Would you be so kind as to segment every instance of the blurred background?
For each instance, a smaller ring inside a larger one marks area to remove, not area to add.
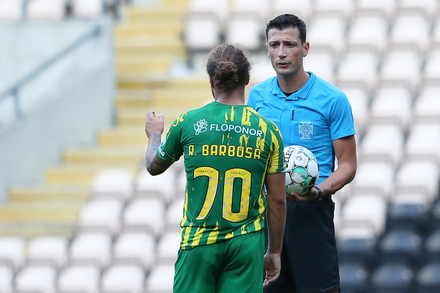
[[[151,110],[164,114],[167,128],[179,114],[212,101],[208,77],[205,71],[205,59],[210,49],[223,42],[244,45],[253,63],[250,87],[275,75],[265,51],[265,25],[271,18],[283,13],[294,13],[306,21],[311,49],[305,60],[305,69],[340,87],[350,100],[355,119],[359,166],[356,179],[333,197],[336,204],[335,222],[340,260],[341,285],[344,292],[424,293],[440,291],[440,204],[439,199],[440,121],[440,1],[434,0],[75,0],[0,0],[0,292],[131,292],[172,293],[173,267],[178,252],[185,182],[182,159],[154,180],[145,170],[144,154],[147,142],[144,127],[146,113]]]

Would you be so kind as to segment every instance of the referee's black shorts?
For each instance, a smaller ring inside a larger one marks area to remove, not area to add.
[[[297,293],[340,292],[339,272],[339,268],[333,220],[334,216],[334,203],[331,196],[326,196],[320,201],[317,200],[305,203],[296,203],[288,202],[287,207],[287,212],[282,254],[281,255],[282,265],[280,277],[276,282],[264,290],[264,293]]]

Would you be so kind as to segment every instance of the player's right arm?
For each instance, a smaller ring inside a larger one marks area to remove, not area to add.
[[[280,256],[282,248],[282,243],[285,223],[286,209],[285,184],[285,173],[277,173],[275,174],[268,174],[266,177],[265,183],[267,191],[267,212],[268,238],[268,247],[264,259],[264,269],[266,273],[266,277],[263,284],[263,287],[267,287],[278,279],[281,268],[281,263]]]

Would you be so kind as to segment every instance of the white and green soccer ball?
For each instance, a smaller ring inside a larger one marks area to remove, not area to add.
[[[299,195],[304,195],[315,185],[319,178],[319,165],[315,156],[310,150],[304,147],[296,145],[292,145],[284,148],[284,162],[287,167],[286,170],[286,193],[296,192]]]

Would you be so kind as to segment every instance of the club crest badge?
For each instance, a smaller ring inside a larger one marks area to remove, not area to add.
[[[299,126],[299,132],[302,136],[301,139],[311,139],[310,135],[313,134],[313,124],[310,122],[301,122],[301,124]]]
[[[202,119],[196,122],[198,123],[194,124],[195,134],[195,135],[199,135],[199,134],[204,132],[208,130],[207,129],[208,124],[206,120],[204,119]]]

